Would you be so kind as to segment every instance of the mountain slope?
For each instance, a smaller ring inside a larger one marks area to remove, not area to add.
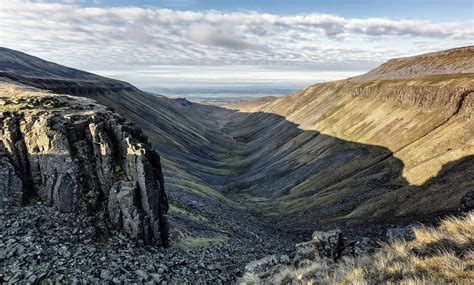
[[[420,72],[402,75],[408,79],[362,81],[364,75],[356,80],[350,79],[313,85],[303,90],[262,105],[258,108],[252,106],[251,113],[241,124],[247,125],[260,122],[253,115],[258,111],[264,116],[276,115],[295,125],[305,133],[315,133],[314,138],[302,143],[301,135],[282,140],[278,149],[288,148],[292,145],[297,147],[284,157],[276,157],[264,167],[268,168],[283,160],[288,160],[287,166],[292,162],[306,160],[296,166],[326,163],[334,166],[314,171],[295,185],[287,187],[273,207],[284,213],[293,212],[316,211],[310,217],[335,216],[331,212],[346,203],[341,215],[354,218],[425,215],[457,209],[461,196],[474,186],[470,178],[474,172],[474,121],[472,115],[474,103],[474,74],[460,72],[470,72],[474,67],[474,48],[469,47],[410,58],[393,60],[366,74],[376,74],[380,78],[391,76],[400,71],[400,66],[413,66],[414,61]],[[424,75],[447,71],[442,69],[432,71],[433,63],[451,62],[457,74]],[[352,148],[349,141],[365,150],[350,158],[342,154]],[[335,166],[338,154],[347,157]],[[328,143],[328,137],[341,139],[334,143]],[[255,196],[261,191],[246,187]],[[460,57],[462,62],[450,61]],[[239,111],[247,111],[243,105]],[[346,146],[335,147],[341,143]]]
[[[141,91],[127,83],[103,77],[69,68],[39,59],[20,52],[2,48],[0,52],[0,76],[7,80],[46,90],[50,90],[55,93],[89,97],[113,109],[139,125],[147,134],[158,149],[163,152],[165,157],[173,157],[173,160],[168,160],[174,168],[182,166],[180,159],[190,161],[215,160],[208,154],[219,148],[220,142],[213,142],[219,133],[218,126],[212,116],[218,116],[222,111],[214,112],[219,108],[204,106],[197,106],[185,100],[175,100]],[[186,170],[200,176],[213,175],[209,169],[197,165]],[[199,181],[199,178],[192,178],[193,182]]]
[[[457,210],[462,197],[474,186],[474,160],[474,130],[472,114],[474,104],[472,67],[473,49],[470,47],[398,60],[382,66],[365,79],[350,79],[318,84],[281,98],[236,104],[230,109],[195,104],[183,99],[172,99],[141,91],[127,83],[60,66],[13,50],[0,49],[0,80],[30,88],[93,99],[119,113],[142,128],[155,149],[160,153],[165,185],[170,203],[170,241],[177,254],[197,264],[204,259],[222,265],[223,271],[211,269],[183,271],[178,264],[170,275],[203,282],[217,281],[223,273],[223,278],[230,278],[250,260],[266,255],[287,250],[297,240],[305,240],[311,232],[339,226],[344,228],[348,236],[381,236],[387,226],[425,220],[432,222],[433,218]],[[451,64],[446,70],[441,64],[435,68],[434,62]],[[408,71],[415,65],[414,73]]]
[[[17,51],[2,49],[0,53],[0,80],[22,86],[22,88],[33,89],[90,98],[112,109],[140,127],[160,154],[165,186],[170,205],[169,217],[171,251],[168,257],[174,260],[180,255],[193,264],[219,264],[223,268],[219,270],[205,268],[197,270],[180,271],[184,266],[177,266],[167,273],[168,277],[173,276],[179,281],[194,280],[199,283],[230,279],[249,259],[290,248],[294,238],[274,228],[267,219],[228,199],[222,192],[230,172],[223,167],[223,160],[228,157],[234,142],[229,136],[223,134],[221,128],[229,114],[235,111],[192,103],[184,99],[172,99],[141,91],[127,83],[94,75],[70,73],[70,69],[41,60]],[[44,73],[33,71],[25,71],[32,65],[43,69]],[[15,65],[23,67],[16,69],[11,67],[11,53],[15,54]],[[86,76],[87,80],[77,79]]]

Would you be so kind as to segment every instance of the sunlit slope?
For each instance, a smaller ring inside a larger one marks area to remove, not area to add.
[[[420,185],[438,172],[443,164],[470,154],[474,153],[472,109],[474,86],[474,74],[467,74],[442,78],[423,77],[419,79],[395,81],[375,81],[360,83],[354,83],[343,81],[314,85],[301,92],[281,98],[261,108],[260,111],[279,115],[296,124],[302,129],[315,131],[349,141],[386,147],[396,155],[404,164],[404,177],[412,184]]]
[[[250,164],[254,172],[244,171],[241,179],[259,182],[249,187],[242,183],[235,184],[247,195],[247,201],[272,212],[281,213],[307,213],[318,218],[341,217],[360,218],[411,215],[422,215],[456,209],[463,194],[474,185],[471,178],[474,174],[474,74],[469,73],[418,76],[412,79],[386,80],[375,80],[355,82],[351,79],[314,85],[304,90],[261,105],[256,109],[254,104],[249,112],[260,112],[260,117],[281,118],[276,125],[267,125],[260,123],[261,119],[250,113],[243,121],[234,120],[239,126],[234,134],[248,139],[245,156],[255,161]],[[260,179],[256,173],[262,173],[271,179]],[[246,106],[238,106],[241,111],[247,112]],[[267,199],[271,192],[276,199]],[[293,179],[286,181],[284,174]],[[270,173],[277,173],[273,178]],[[282,125],[293,125],[286,128]]]

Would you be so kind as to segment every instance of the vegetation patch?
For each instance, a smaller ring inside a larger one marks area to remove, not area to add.
[[[228,202],[230,203],[231,201],[223,195],[208,186],[192,181],[181,179],[172,178],[168,178],[167,183],[184,189],[190,191],[203,195],[216,201],[223,202]]]
[[[207,222],[208,220],[206,217],[199,215],[191,213],[184,209],[174,205],[170,204],[168,213],[172,215],[179,215],[184,216],[189,219],[196,221]]]
[[[174,246],[185,250],[192,251],[196,250],[213,245],[216,245],[221,244],[228,241],[230,237],[223,235],[217,235],[219,236],[211,237],[200,237],[186,236],[180,239],[174,244],[173,243]]]

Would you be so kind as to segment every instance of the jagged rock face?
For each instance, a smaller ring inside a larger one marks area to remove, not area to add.
[[[151,149],[141,131],[116,114],[88,99],[26,91],[10,86],[2,85],[0,99],[4,102],[0,116],[2,127],[0,138],[0,206],[18,205],[35,196],[63,212],[72,212],[83,211],[103,217],[111,228],[124,231],[129,237],[143,241],[148,244],[167,244],[167,228],[166,215],[168,204],[164,189],[159,155]]]
[[[4,207],[7,205],[20,205],[23,198],[23,185],[21,180],[16,173],[15,169],[9,160],[5,153],[2,145],[0,145],[0,207]]]

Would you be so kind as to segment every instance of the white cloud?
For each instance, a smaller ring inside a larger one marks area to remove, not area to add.
[[[191,24],[188,28],[188,34],[189,38],[197,43],[212,46],[224,47],[224,48],[241,50],[248,49],[257,49],[262,46],[255,44],[251,43],[243,36],[241,36],[233,31],[232,27],[228,25],[217,26],[213,26],[209,24],[197,23],[199,24]]]
[[[262,66],[269,68],[292,68],[302,71],[344,71],[365,70],[391,57],[411,54],[470,44],[474,39],[473,23],[441,23],[412,20],[397,20],[382,18],[354,19],[322,14],[283,16],[252,12],[227,13],[218,11],[199,12],[152,8],[126,7],[103,7],[85,8],[78,4],[61,2],[56,3],[34,2],[23,0],[0,0],[0,45],[30,53],[49,60],[87,70],[133,70],[146,69],[152,66],[217,66],[228,65],[253,67]]]

